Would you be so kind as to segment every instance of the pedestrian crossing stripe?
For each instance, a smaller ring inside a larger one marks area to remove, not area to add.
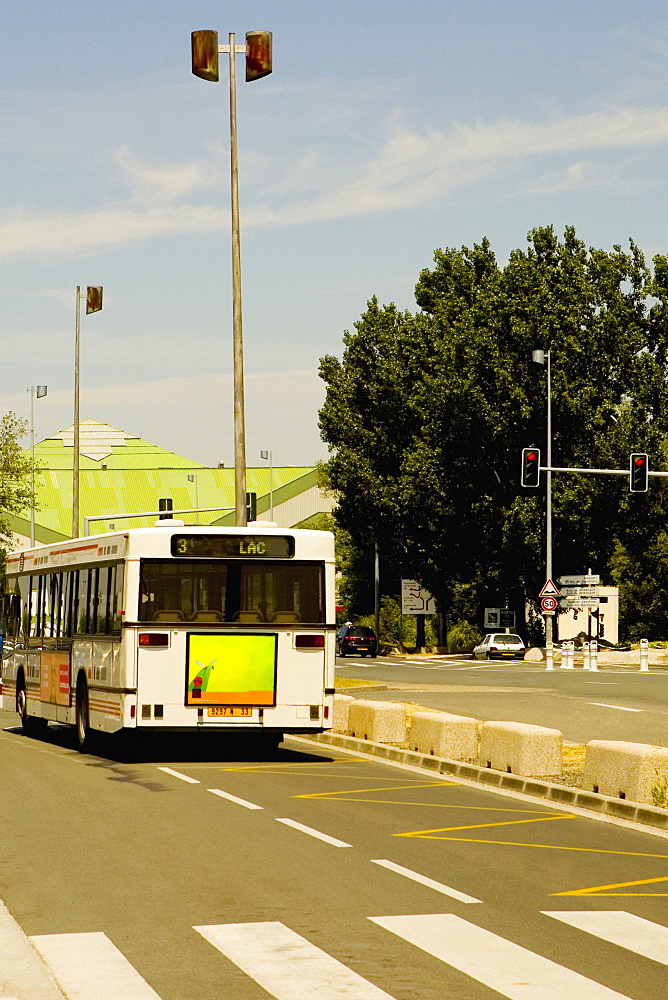
[[[619,883],[553,893],[554,896],[668,896],[668,891],[664,892],[616,892],[611,890],[630,888],[637,886],[648,885],[668,882],[668,876],[656,878]]]
[[[280,922],[248,923],[198,926],[194,929],[277,1000],[311,1000],[315,996],[320,1000],[394,1000],[391,996],[338,961]]]
[[[568,911],[564,912],[544,911],[544,914],[592,935],[630,950],[646,958],[668,966],[668,928],[660,925],[634,914],[623,911]]]
[[[576,997],[580,1000],[630,1000],[626,996],[453,914],[441,914],[370,917],[373,922],[510,1000],[562,1000]]]
[[[508,1000],[564,1000],[567,996],[583,1000],[630,1000],[629,996],[526,948],[487,929],[449,912],[368,917],[371,922]],[[203,925],[192,928],[275,1000],[369,1000],[393,1000],[392,996],[278,920],[243,923]],[[103,932],[37,935],[28,938],[69,1000],[161,1000],[158,995]],[[543,915],[663,966],[668,966],[668,928],[626,911],[593,910],[579,911],[543,911]],[[220,988],[228,982],[228,971],[220,967]]]

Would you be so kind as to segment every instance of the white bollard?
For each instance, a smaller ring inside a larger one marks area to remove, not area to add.
[[[649,659],[648,640],[644,639],[640,639],[640,671],[645,672],[649,670]]]
[[[553,649],[553,642],[546,642],[546,670],[550,671],[554,670]]]
[[[596,640],[593,640],[590,644],[590,671],[598,671],[598,644]]]
[[[574,669],[574,641],[567,641],[562,644],[562,661],[561,665],[563,669]]]
[[[583,670],[590,670],[590,643],[586,641],[582,643],[583,659]]]

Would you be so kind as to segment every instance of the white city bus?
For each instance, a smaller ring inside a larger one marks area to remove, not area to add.
[[[330,532],[250,525],[246,528],[193,527],[168,518],[151,527],[97,535],[33,548],[10,555],[7,559],[5,605],[6,624],[2,668],[3,709],[18,712],[25,731],[37,732],[50,721],[75,725],[78,746],[83,750],[95,731],[111,733],[129,729],[244,733],[276,745],[285,733],[312,733],[332,728],[335,640],[334,543]]]

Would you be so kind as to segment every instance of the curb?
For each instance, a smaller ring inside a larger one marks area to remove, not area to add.
[[[668,833],[668,810],[653,806],[618,799],[534,778],[528,778],[474,765],[450,760],[330,732],[314,734],[311,738],[315,741],[347,749],[362,751],[388,760],[411,765],[465,779],[478,784],[482,787],[504,789],[579,809],[600,819],[621,820],[645,828],[645,832],[657,832]]]

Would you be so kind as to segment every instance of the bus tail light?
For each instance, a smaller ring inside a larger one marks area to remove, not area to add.
[[[166,633],[150,632],[148,633],[139,633],[138,641],[140,646],[163,647],[167,647],[169,644],[169,635]]]
[[[295,648],[324,648],[325,644],[325,636],[322,634],[305,634],[295,636]]]

